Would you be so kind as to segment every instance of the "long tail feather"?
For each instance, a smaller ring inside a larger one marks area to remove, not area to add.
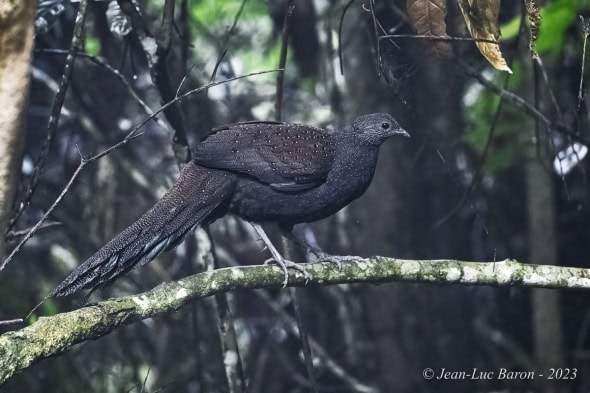
[[[177,246],[191,229],[202,222],[214,220],[213,213],[222,208],[231,194],[235,182],[233,176],[225,172],[205,168],[190,162],[183,170],[178,181],[159,202],[130,226],[121,232],[67,276],[50,295],[56,297],[69,295],[85,288],[92,291],[108,284],[120,276],[139,266],[148,263],[161,253]]]

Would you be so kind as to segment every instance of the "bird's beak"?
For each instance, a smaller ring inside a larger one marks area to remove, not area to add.
[[[410,134],[407,131],[400,127],[400,128],[395,131],[394,134],[404,136],[410,138]]]

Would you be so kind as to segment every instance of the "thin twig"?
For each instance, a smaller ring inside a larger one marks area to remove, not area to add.
[[[310,381],[309,382],[314,393],[319,393],[318,383],[313,366],[313,356],[307,332],[303,324],[303,313],[300,300],[296,288],[289,288],[291,297],[293,301],[297,324],[297,328],[299,332],[299,337],[302,344],[304,357],[308,375]]]
[[[22,230],[9,232],[6,236],[6,240],[11,240],[18,237],[25,236],[31,229],[32,228],[28,228]],[[47,222],[38,229],[45,229],[53,227],[62,225],[62,223],[60,222]]]
[[[216,328],[216,332],[220,342],[211,342],[210,345],[219,345],[219,349],[223,354],[223,367],[226,379],[222,382],[225,386],[220,390],[224,390],[230,393],[243,393],[246,386],[236,333],[234,325],[234,321],[228,298],[229,294],[225,293],[221,293],[213,297],[210,302],[214,319],[213,323]],[[212,271],[220,267],[212,237],[208,225],[203,228],[196,231],[195,237],[199,251],[197,256],[199,265],[204,265],[207,271]]]
[[[580,81],[578,93],[578,99],[577,112],[579,112],[582,103],[584,99],[583,88],[584,75],[585,63],[586,52],[587,40],[590,33],[590,18],[587,22],[580,14],[580,19],[582,23],[583,40],[582,59],[580,75]]]
[[[72,73],[76,57],[82,45],[82,36],[88,5],[88,0],[81,0],[79,6],[75,21],[71,43],[67,55],[61,80],[51,110],[47,126],[47,134],[40,152],[35,163],[33,173],[27,190],[25,195],[7,226],[6,233],[13,229],[16,223],[30,202],[33,195],[37,187],[41,176],[44,171],[47,158],[54,141],[62,109],[65,99]]]
[[[309,384],[313,390],[313,393],[319,393],[319,389],[317,379],[314,370],[313,357],[309,341],[309,337],[303,323],[303,313],[300,298],[300,294],[296,288],[289,288],[289,294],[294,307],[295,319],[297,323],[297,329],[299,333],[299,339],[302,345],[304,364],[305,364],[308,378],[305,382],[308,386]],[[295,256],[293,247],[294,243],[289,241],[288,237],[282,235],[283,250],[285,258],[293,260]]]
[[[503,97],[500,96],[498,105],[494,114],[486,142],[478,163],[475,174],[469,185],[464,191],[462,196],[457,204],[446,214],[433,225],[434,229],[445,223],[458,212],[465,202],[469,201],[472,208],[477,214],[479,214],[474,204],[470,201],[469,196],[475,187],[483,173],[483,167],[488,155],[495,133],[498,120],[503,104]],[[489,237],[489,232],[486,225],[484,223],[483,226],[484,231]],[[504,84],[504,87],[506,87],[510,74],[507,74]]]
[[[181,56],[182,68],[186,76],[187,72],[188,60],[190,54],[189,49],[191,46],[191,30],[190,19],[189,4],[189,0],[181,0],[180,8],[179,23],[181,27],[182,31],[179,31],[177,24],[174,25],[177,29],[177,34],[179,35],[182,42],[181,49]]]
[[[81,170],[87,165],[88,161],[81,155],[81,161],[79,165],[70,179],[67,184],[51,206],[43,215],[39,221],[37,222],[12,251],[6,259],[0,265],[0,271],[4,269],[5,267],[14,257],[22,248],[27,241],[33,236],[61,201],[75,180],[78,176]]]
[[[227,51],[228,45],[230,40],[232,36],[235,32],[237,25],[242,14],[246,4],[248,0],[242,0],[242,1],[238,10],[235,16],[232,24],[230,28],[226,33],[220,47],[223,51]]]
[[[146,385],[147,387],[147,382],[151,369],[151,367],[148,367],[147,371],[142,384],[140,393],[143,393],[145,390]]]
[[[340,68],[341,75],[344,75],[343,61],[342,50],[342,31],[344,22],[344,18],[348,9],[352,5],[355,0],[350,0],[345,6],[342,12],[340,19],[338,31],[338,54],[339,58]]]
[[[192,70],[196,65],[196,63],[193,63],[185,73],[178,87],[176,92],[175,97],[178,97],[182,88],[188,79]]]
[[[19,318],[19,319],[4,320],[0,320],[0,326],[6,325],[19,324],[23,322],[24,322],[24,320]]]
[[[138,132],[144,125],[170,106],[174,104],[178,101],[191,95],[208,89],[211,87],[237,80],[249,77],[269,73],[276,72],[279,70],[267,70],[244,75],[217,82],[213,82],[201,87],[193,89],[177,97],[163,105],[159,109],[149,116],[127,134],[123,140],[99,153],[86,159],[81,153],[81,162],[60,194],[55,201],[42,217],[32,228],[5,260],[0,265],[0,272],[7,265],[22,248],[27,241],[33,236],[49,216],[59,204],[75,180],[87,165],[116,150],[139,136],[143,135],[143,132]]]
[[[225,35],[222,44],[217,46],[221,49],[222,53],[219,55],[210,78],[210,82],[214,80],[217,74],[219,68],[228,51],[228,44],[231,37],[233,35],[240,17],[243,12],[244,7],[248,0],[243,0],[234,18],[232,25]],[[190,68],[189,72],[186,72],[177,90],[177,97],[190,72],[195,65],[194,63]],[[209,37],[213,40],[214,40],[214,37]]]
[[[541,105],[540,101],[539,86],[540,73],[545,78],[547,78],[541,61],[538,55],[534,55],[531,59],[533,70],[533,92],[535,109],[540,110]],[[550,164],[548,164],[546,154],[542,154],[541,149],[539,123],[539,119],[536,117],[534,125],[534,141],[536,154],[538,161],[546,172],[551,172]],[[559,172],[563,187],[566,200],[570,200],[569,192],[562,165],[562,161],[558,159],[559,167]],[[556,146],[556,142],[551,134],[549,129],[547,129],[547,140],[549,144],[556,153],[560,152]],[[548,79],[544,81],[549,87]],[[559,108],[557,107],[558,114],[560,114]],[[551,89],[549,89],[551,97],[552,95]],[[563,125],[563,120],[559,122]],[[555,105],[557,106],[556,100]]]
[[[284,20],[282,34],[282,41],[279,62],[279,67],[282,71],[277,74],[277,80],[275,108],[275,118],[277,121],[281,121],[282,115],[282,103],[283,93],[284,71],[286,64],[289,34],[290,32],[291,17],[295,7],[295,3],[294,0],[288,0],[287,9]]]
[[[210,81],[213,81],[215,78],[217,74],[219,68],[223,60],[227,53],[227,49],[225,49],[219,57],[215,65],[210,78]]]
[[[155,112],[143,121],[141,123],[128,133],[124,140],[99,154],[91,158],[94,160],[101,157],[120,147],[119,145],[125,144],[136,137],[142,134],[135,135],[136,132],[148,122],[153,119],[157,115],[173,104],[196,93],[210,89],[212,87],[234,81],[241,79],[264,74],[278,72],[281,70],[279,69],[274,70],[270,70],[255,72],[240,76],[229,78],[225,80],[208,83],[208,84],[201,87],[190,90],[176,97],[172,100],[163,105]]]
[[[378,63],[379,71],[385,80],[389,85],[394,85],[397,83],[393,80],[390,80],[389,74],[385,71],[384,66],[383,59],[381,55],[381,47],[380,43],[382,37],[388,37],[388,32],[382,25],[377,18],[375,14],[374,7],[374,0],[371,0],[370,3],[371,4],[370,11],[373,20],[375,37],[376,37],[376,43],[378,59]],[[402,20],[398,25],[389,31],[395,31],[406,21]],[[389,42],[397,48],[399,48],[399,44],[398,46],[393,39],[389,38]],[[380,37],[378,29],[385,35],[381,36]]]
[[[484,42],[489,43],[500,44],[497,40],[483,39],[468,37],[441,36],[429,35],[405,34],[393,35],[388,34],[388,35],[379,36],[378,38],[379,40],[386,39],[402,38],[403,39],[424,39],[438,41],[465,41]]]
[[[545,69],[544,64],[540,56],[532,56],[533,65],[537,67],[541,72],[541,76],[543,77],[543,81],[549,93],[550,98],[553,106],[558,117],[560,123],[564,125],[564,118],[554,93],[549,82],[549,78]]]
[[[486,142],[478,163],[475,174],[471,182],[464,192],[461,198],[454,208],[450,210],[447,214],[436,222],[433,227],[436,228],[442,225],[457,213],[466,201],[469,201],[469,196],[475,187],[483,173],[483,167],[488,155],[495,133],[497,124],[502,108],[504,100],[503,96],[499,94],[499,102],[494,114]],[[522,35],[525,24],[524,21],[525,14],[523,12],[520,23],[519,33],[516,38],[516,47]],[[509,80],[510,74],[506,74],[503,84],[503,89],[506,90]],[[509,58],[509,65],[511,69],[514,57]],[[484,230],[489,237],[489,233],[484,224]],[[478,213],[471,202],[472,207],[477,215]]]
[[[169,50],[172,37],[172,33],[174,30],[174,18],[175,0],[166,0],[163,8],[162,21],[158,42],[158,47],[159,45],[166,54]]]
[[[148,105],[137,93],[121,72],[117,69],[113,67],[103,59],[99,57],[90,55],[83,52],[78,52],[77,56],[88,60],[96,65],[105,69],[113,74],[126,88],[130,94],[138,103],[148,115],[154,112]],[[67,54],[67,51],[58,49],[48,49],[42,48],[37,50],[34,52],[53,55],[63,55]],[[169,130],[169,125],[158,117],[153,118],[157,124],[164,129]]]
[[[218,57],[211,75],[210,82],[214,80],[217,74],[218,70],[222,63],[229,49],[229,43],[232,36],[235,32],[237,25],[242,14],[246,4],[248,0],[242,0],[239,8],[235,15],[231,27],[227,31],[224,36],[221,44],[219,44],[215,41],[215,37],[210,37],[217,47],[218,51],[221,51],[221,53]],[[226,62],[230,76],[234,74],[233,68],[230,61]]]
[[[383,71],[383,62],[381,54],[380,46],[381,36],[380,36],[378,31],[377,24],[378,24],[374,9],[375,5],[373,0],[369,0],[370,10],[371,15],[373,23],[374,32],[376,39],[376,43],[377,57],[379,69],[381,73],[385,76],[385,74]]]
[[[364,383],[355,378],[352,374],[331,357],[321,344],[313,338],[309,336],[310,346],[323,363],[322,365],[338,378],[348,385],[347,388],[360,393],[372,393],[376,392],[375,388]],[[264,291],[253,291],[254,294],[264,300],[267,305],[272,309],[283,322],[287,330],[295,336],[299,336],[299,330],[297,327],[297,322],[275,301]]]
[[[523,108],[529,114],[539,119],[547,129],[551,128],[553,124],[546,116],[523,98],[503,88],[499,87],[478,73],[463,62],[460,61],[459,64],[466,75],[478,81],[483,86],[494,92],[501,97],[503,97]]]

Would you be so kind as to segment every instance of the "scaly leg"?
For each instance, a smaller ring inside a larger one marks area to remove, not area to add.
[[[253,223],[252,224],[254,228],[270,252],[273,257],[265,261],[265,265],[266,264],[274,262],[280,266],[284,273],[283,287],[286,287],[288,282],[288,268],[294,269],[302,273],[305,276],[306,282],[309,278],[309,274],[302,265],[296,263],[285,259],[274,246],[266,234],[262,227],[259,224]]]
[[[298,231],[294,229],[289,231],[284,229],[285,236],[305,249],[307,254],[313,254],[319,260],[316,262],[331,262],[336,264],[340,270],[342,268],[342,263],[350,261],[358,260],[358,257],[352,256],[345,256],[333,255],[325,252],[319,248],[310,244],[308,240]]]

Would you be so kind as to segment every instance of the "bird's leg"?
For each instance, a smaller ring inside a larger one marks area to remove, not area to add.
[[[282,229],[285,236],[303,248],[304,248],[307,254],[313,254],[317,258],[318,262],[330,262],[335,263],[340,270],[342,267],[342,263],[355,260],[359,257],[345,255],[345,256],[333,255],[325,252],[320,248],[315,246],[311,244],[303,234],[293,228],[290,230]]]
[[[285,259],[274,246],[266,234],[262,227],[258,224],[252,222],[252,225],[270,252],[273,257],[265,261],[265,264],[271,263],[273,262],[280,266],[284,273],[284,277],[283,286],[286,287],[288,282],[288,268],[294,269],[300,272],[305,276],[306,282],[309,278],[309,274],[302,265],[296,263]]]

